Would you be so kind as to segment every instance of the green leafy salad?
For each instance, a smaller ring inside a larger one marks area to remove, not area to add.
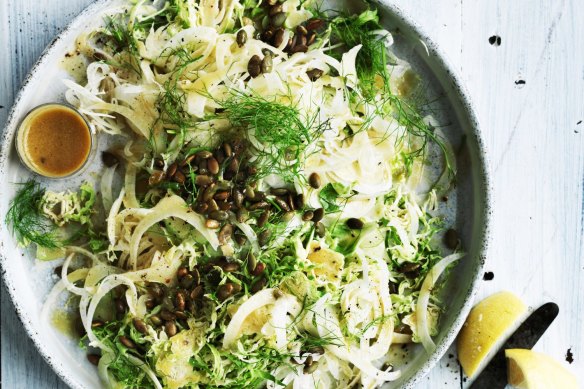
[[[373,388],[401,377],[390,356],[390,347],[420,342],[428,353],[435,348],[431,337],[438,333],[441,307],[437,297],[439,275],[461,256],[454,230],[449,230],[446,247],[441,243],[447,228],[438,212],[438,202],[450,189],[456,174],[452,153],[433,117],[420,103],[421,80],[404,60],[392,53],[393,36],[381,27],[377,11],[365,4],[364,12],[353,15],[324,10],[318,3],[299,0],[141,0],[109,9],[103,23],[77,37],[76,48],[87,64],[84,81],[66,80],[66,100],[83,114],[99,137],[109,141],[97,181],[59,193],[32,180],[21,185],[5,218],[21,245],[35,247],[38,259],[55,261],[60,279],[46,298],[43,315],[48,322],[63,298],[81,333],[80,341],[106,388]]]

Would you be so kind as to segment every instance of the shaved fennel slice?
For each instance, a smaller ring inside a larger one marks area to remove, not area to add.
[[[230,347],[237,339],[241,333],[241,329],[245,320],[251,313],[264,306],[275,303],[276,299],[274,296],[275,289],[265,289],[255,294],[248,300],[241,305],[231,319],[231,320],[225,331],[223,342],[223,347],[226,348]]]
[[[124,285],[128,286],[128,290],[126,292],[126,298],[128,303],[128,307],[132,315],[136,314],[135,308],[137,299],[137,291],[134,282],[122,275],[116,275],[118,274],[105,277],[99,285],[95,294],[92,296],[87,295],[82,297],[80,304],[80,311],[82,322],[86,331],[91,346],[98,347],[109,352],[110,349],[97,338],[92,330],[93,317],[99,303],[103,297],[113,289],[120,285]]]
[[[163,388],[158,379],[156,375],[148,365],[148,364],[143,361],[140,359],[130,354],[125,355],[133,364],[141,369],[149,378],[155,386],[157,389],[161,389]]]
[[[110,364],[115,361],[116,358],[114,353],[105,351],[102,350],[102,355],[99,361],[97,369],[98,369],[98,374],[103,383],[106,388],[114,388],[115,386],[110,376],[107,371]]]
[[[102,200],[105,212],[108,213],[111,208],[113,201],[113,195],[112,190],[115,171],[118,165],[117,164],[111,167],[106,168],[102,175],[100,183],[100,187],[102,196]]]
[[[376,368],[372,363],[371,357],[365,352],[355,345],[349,347],[342,333],[339,320],[337,316],[330,308],[326,306],[326,299],[325,302],[320,304],[317,302],[314,308],[314,318],[319,335],[324,338],[332,336],[345,344],[344,346],[330,345],[326,345],[325,348],[338,358],[351,363],[356,367],[361,370],[361,374],[368,376],[376,380],[389,381],[393,381],[400,377],[401,373],[399,371],[391,372],[381,370]],[[325,294],[320,300],[331,297]]]
[[[119,383],[115,382],[108,372],[109,365],[116,360],[116,356],[114,352],[108,351],[104,351],[98,365],[98,374],[107,388],[112,388],[119,387]],[[141,369],[149,378],[157,389],[161,389],[163,388],[153,370],[148,365],[148,364],[136,357],[130,354],[126,354],[125,357],[135,366]]]
[[[72,293],[81,296],[85,296],[88,292],[83,288],[76,287],[73,282],[70,281],[67,275],[69,266],[75,254],[71,253],[66,259],[63,264],[61,271],[61,279],[64,285],[68,291]]]
[[[173,247],[162,255],[157,251],[154,253],[152,261],[149,267],[145,269],[131,272],[124,273],[124,276],[133,281],[138,282],[148,281],[151,282],[156,282],[168,285],[172,283],[176,278],[176,273],[181,265],[182,264],[183,256],[176,247]]]
[[[245,223],[234,222],[234,223],[244,234],[248,240],[251,244],[254,251],[255,252],[259,252],[259,245],[257,241],[257,235],[249,224]]]
[[[416,325],[417,333],[424,347],[428,354],[432,353],[436,346],[431,338],[427,320],[427,313],[430,296],[433,288],[441,274],[450,264],[464,256],[464,253],[457,253],[448,256],[437,262],[427,275],[422,285],[416,307]]]
[[[355,87],[358,82],[356,66],[356,58],[358,53],[361,49],[363,45],[357,45],[347,52],[342,55],[340,75],[345,78],[348,87]]]
[[[368,348],[367,353],[374,359],[378,359],[388,353],[390,347],[393,342],[394,321],[391,317],[393,309],[389,291],[389,272],[386,264],[382,258],[377,258],[378,267],[375,271],[378,278],[378,283],[377,287],[383,311],[383,314],[386,318],[381,325],[381,327],[376,342]]]
[[[40,316],[43,323],[50,323],[49,314],[57,305],[57,299],[61,293],[67,290],[66,283],[64,282],[65,278],[69,283],[73,283],[85,279],[88,273],[89,269],[83,268],[74,271],[63,278],[53,286],[46,299],[41,310]]]
[[[140,241],[145,232],[155,224],[167,218],[175,217],[183,220],[193,226],[210,244],[212,248],[216,250],[219,246],[219,242],[216,233],[206,228],[203,217],[190,210],[184,200],[178,196],[174,195],[163,199],[153,208],[151,213],[144,217],[136,227],[130,241],[130,259],[136,269]]]
[[[67,246],[66,248],[67,252],[71,252],[79,254],[91,259],[94,265],[100,261],[97,256],[86,249],[83,248],[78,246]]]
[[[456,157],[452,146],[450,142],[445,141],[440,145],[444,154],[444,166],[441,174],[437,181],[435,182],[433,187],[440,193],[444,193],[451,187],[453,182],[451,174],[453,170],[456,173]],[[437,138],[445,140],[448,139],[445,135],[440,126],[436,125],[435,130],[435,134]],[[452,170],[448,169],[449,165]]]
[[[301,312],[302,308],[300,304],[294,296],[290,295],[286,295],[277,299],[274,304],[271,314],[272,318],[269,324],[273,327],[276,337],[276,346],[278,350],[285,350],[287,346],[288,313],[291,313],[294,318],[296,316]]]
[[[135,166],[129,162],[126,167],[126,171],[124,181],[124,189],[126,194],[124,198],[124,206],[127,208],[139,208],[140,206],[135,193],[136,175],[137,171]]]
[[[115,217],[119,212],[123,201],[125,197],[125,192],[123,187],[118,197],[113,203],[109,211],[108,217],[106,221],[107,225],[107,235],[111,246],[115,245],[116,241],[116,231],[115,227],[116,227]]]

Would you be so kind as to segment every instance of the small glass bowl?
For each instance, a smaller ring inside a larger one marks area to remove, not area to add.
[[[56,179],[68,178],[77,174],[85,168],[92,155],[95,151],[95,139],[90,125],[84,116],[75,108],[67,104],[59,103],[46,103],[38,106],[29,111],[21,122],[17,130],[15,144],[18,155],[22,163],[30,170],[36,174],[47,178]],[[52,174],[42,170],[32,159],[27,148],[27,138],[31,122],[35,118],[42,112],[54,108],[63,109],[73,114],[81,119],[85,126],[89,134],[89,149],[83,162],[73,171],[68,172],[62,175]]]

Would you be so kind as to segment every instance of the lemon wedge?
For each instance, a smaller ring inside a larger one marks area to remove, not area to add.
[[[527,313],[527,306],[516,296],[510,292],[503,291],[487,297],[472,308],[457,339],[458,358],[465,373],[470,379],[477,372],[484,362],[488,361],[491,352],[495,347],[506,339],[518,325],[520,320]]]
[[[508,359],[508,376],[509,384],[520,389],[577,389],[578,385],[575,376],[552,358],[544,354],[525,349],[506,349],[505,354]]]

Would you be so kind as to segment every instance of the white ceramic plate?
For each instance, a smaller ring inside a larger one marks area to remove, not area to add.
[[[457,152],[458,176],[456,192],[449,200],[455,213],[449,218],[459,232],[463,246],[468,255],[452,272],[442,293],[447,302],[441,321],[440,332],[436,338],[437,349],[431,356],[418,349],[413,349],[413,358],[402,370],[402,378],[387,387],[413,387],[443,355],[456,336],[470,308],[484,262],[483,255],[487,242],[487,224],[489,212],[488,183],[484,150],[471,104],[458,76],[447,63],[432,40],[423,34],[421,29],[399,9],[386,7],[381,0],[377,5],[381,12],[384,25],[391,31],[400,31],[394,35],[399,56],[411,62],[426,84],[429,96],[441,96],[436,107],[440,113],[439,122],[449,124],[445,132]],[[2,225],[0,233],[0,258],[4,280],[24,327],[42,355],[61,378],[73,388],[101,388],[95,367],[86,360],[84,352],[78,348],[75,341],[65,336],[39,318],[44,298],[54,283],[53,268],[60,263],[35,261],[31,254],[19,248],[6,226]],[[17,189],[16,183],[25,181],[31,175],[19,162],[14,145],[14,136],[18,124],[29,110],[46,102],[63,101],[64,86],[59,80],[70,77],[62,65],[65,54],[73,49],[76,36],[89,27],[101,23],[103,12],[121,2],[117,0],[99,0],[82,12],[45,51],[30,73],[16,99],[3,134],[0,159],[0,214],[3,218]],[[52,188],[62,189],[79,185],[83,178],[99,170],[99,162],[95,161],[81,176],[61,182],[50,182]],[[347,0],[336,2],[343,9],[353,2]]]

